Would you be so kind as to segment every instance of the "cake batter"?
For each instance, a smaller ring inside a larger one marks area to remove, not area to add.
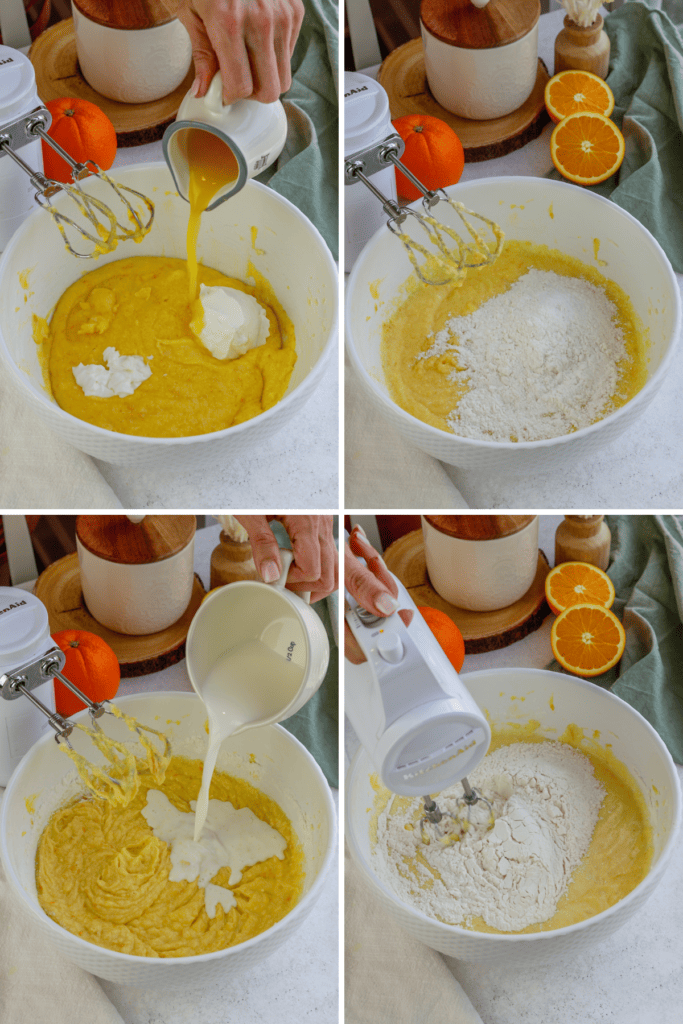
[[[603,277],[596,269],[558,251],[527,242],[508,240],[493,265],[468,271],[461,285],[428,286],[411,279],[399,304],[384,324],[381,348],[382,363],[389,395],[401,408],[422,421],[444,431],[486,440],[527,441],[562,435],[599,420],[634,396],[646,381],[646,334],[627,295],[613,282]],[[494,303],[504,303],[518,286],[524,293],[494,314]],[[574,323],[563,320],[562,311],[572,308]],[[533,302],[539,307],[535,324]]]
[[[479,825],[477,815],[461,840],[448,846],[435,840],[425,847],[418,826],[422,810],[421,802],[382,794],[375,822],[377,840],[374,856],[377,872],[404,900],[441,921],[480,931],[517,934],[557,929],[598,914],[623,898],[645,877],[652,861],[651,829],[641,793],[625,767],[606,750],[586,746],[580,730],[571,727],[557,743],[538,735],[532,723],[527,729],[494,732],[490,750],[480,767],[470,774],[470,782],[495,802],[496,822],[492,830],[485,812]],[[448,810],[450,793],[461,796],[461,786],[438,794],[439,808]]]
[[[113,807],[105,800],[80,799],[53,813],[39,841],[36,860],[36,881],[39,901],[45,912],[64,928],[94,944],[128,954],[155,957],[191,956],[219,950],[245,941],[272,926],[292,909],[302,895],[304,855],[287,817],[275,802],[245,781],[214,772],[210,795],[213,800],[229,801],[237,808],[247,807],[276,830],[287,841],[283,859],[276,855],[243,870],[240,882],[230,886],[231,868],[223,868],[210,880],[214,903],[217,887],[229,887],[236,904],[226,914],[220,902],[213,906],[215,917],[207,914],[204,889],[195,881],[169,881],[172,868],[170,847],[155,835],[142,813],[150,790],[160,790],[176,809],[188,813],[199,792],[203,762],[173,757],[161,787],[147,774],[142,776],[139,791],[127,808]]]
[[[264,308],[270,324],[266,343],[234,359],[217,360],[192,332],[190,322],[194,311],[188,297],[187,266],[184,260],[161,257],[133,257],[105,265],[77,280],[60,298],[49,328],[44,321],[38,324],[38,337],[42,342],[48,366],[50,390],[61,407],[74,416],[109,430],[150,437],[183,437],[223,429],[248,420],[273,406],[285,394],[296,360],[294,328],[290,320],[267,283],[251,266],[248,271],[257,283],[253,287],[200,264],[198,282],[211,286],[226,285],[255,297]],[[112,347],[122,355],[141,356],[152,372],[131,395],[105,398],[86,396],[76,380],[72,368],[81,364],[103,363],[104,350]]]

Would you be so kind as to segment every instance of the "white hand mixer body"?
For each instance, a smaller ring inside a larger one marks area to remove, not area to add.
[[[379,618],[357,606],[347,610],[346,620],[366,659],[360,666],[345,661],[345,697],[346,713],[386,788],[399,795],[424,798],[425,808],[421,826],[426,843],[425,824],[433,825],[439,838],[443,836],[439,824],[445,816],[428,793],[439,792],[461,781],[465,792],[460,802],[468,809],[481,799],[492,811],[490,803],[468,784],[467,776],[484,758],[491,740],[491,731],[487,721],[430,630],[403,584],[394,577],[399,590],[399,608],[387,618]],[[399,613],[402,609],[412,611],[411,623],[406,626]],[[453,817],[466,829],[465,822],[457,812]]]

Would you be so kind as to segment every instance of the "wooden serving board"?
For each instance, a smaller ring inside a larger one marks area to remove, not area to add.
[[[443,600],[432,587],[427,571],[421,530],[416,530],[398,539],[386,551],[383,557],[388,567],[402,582],[417,605],[429,606],[445,612],[459,628],[464,637],[466,654],[481,653],[506,647],[539,628],[550,611],[545,598],[545,579],[551,569],[545,556],[539,549],[537,572],[531,588],[521,599],[506,608],[490,612],[474,612],[459,608]]]
[[[160,140],[168,124],[174,120],[182,100],[192,83],[195,74],[192,65],[181,85],[171,93],[155,101],[138,104],[123,103],[108,99],[91,88],[82,75],[78,64],[73,19],[67,19],[54,25],[39,36],[29,50],[29,57],[35,69],[38,94],[43,102],[64,97],[75,97],[87,100],[99,106],[113,123],[117,134],[118,145],[123,148],[132,147]]]
[[[71,554],[52,564],[41,574],[34,587],[34,592],[48,610],[50,632],[54,634],[69,629],[84,630],[102,637],[115,652],[120,665],[122,679],[158,672],[185,658],[185,643],[190,624],[206,592],[200,578],[195,574],[192,598],[183,617],[165,630],[144,636],[131,636],[111,631],[94,619],[85,605],[81,587],[78,554]]]
[[[520,148],[539,135],[549,120],[544,101],[545,86],[550,77],[543,61],[539,58],[536,84],[527,101],[517,110],[503,117],[485,121],[468,120],[451,113],[441,106],[430,92],[427,81],[422,43],[422,39],[414,39],[391,52],[380,68],[378,80],[388,94],[392,119],[409,114],[425,114],[439,118],[451,126],[462,142],[466,162],[479,162],[499,157]]]

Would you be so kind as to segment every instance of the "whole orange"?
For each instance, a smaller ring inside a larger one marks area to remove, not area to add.
[[[94,702],[112,699],[116,696],[120,680],[120,668],[116,655],[109,645],[100,637],[87,631],[66,630],[51,636],[58,647],[65,653],[66,659],[62,674]],[[61,682],[55,678],[55,702],[58,713],[69,716],[83,709],[86,705]]]
[[[101,169],[108,170],[113,164],[117,149],[117,141],[115,128],[107,116],[98,106],[84,99],[72,98],[62,98],[49,101],[45,104],[53,118],[48,133],[75,161],[84,163],[92,159]],[[71,170],[66,161],[43,141],[42,145],[45,177],[67,183],[72,181]]]
[[[419,611],[456,671],[459,672],[464,662],[465,652],[465,646],[463,637],[459,629],[446,613],[434,608],[425,606],[417,606]]]
[[[461,141],[451,127],[440,119],[427,115],[406,115],[393,120],[393,126],[405,143],[405,150],[401,160],[405,165],[424,185],[429,191],[455,184],[460,180],[464,166],[464,153]],[[397,168],[396,175],[398,194],[409,201],[421,198],[421,193]]]

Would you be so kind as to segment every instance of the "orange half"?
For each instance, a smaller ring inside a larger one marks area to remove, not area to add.
[[[593,185],[604,181],[617,171],[624,159],[625,145],[623,134],[607,116],[592,112],[580,112],[569,115],[557,124],[551,136],[551,157],[556,168],[568,180],[581,185]]]
[[[553,76],[546,84],[544,95],[546,108],[552,120],[556,123],[575,112],[596,112],[608,117],[613,113],[615,103],[612,91],[603,79],[593,73],[577,70],[564,70]]]
[[[580,604],[595,604],[608,608],[612,607],[615,597],[615,591],[611,580],[607,574],[592,564],[576,561],[560,563],[546,576],[545,587],[545,595],[552,612],[557,615],[571,605]]]
[[[625,634],[622,624],[611,611],[601,606],[586,604],[578,604],[568,608],[555,619],[551,632],[551,643],[554,656],[563,668],[582,677],[592,677],[604,673],[618,662],[624,652]]]

